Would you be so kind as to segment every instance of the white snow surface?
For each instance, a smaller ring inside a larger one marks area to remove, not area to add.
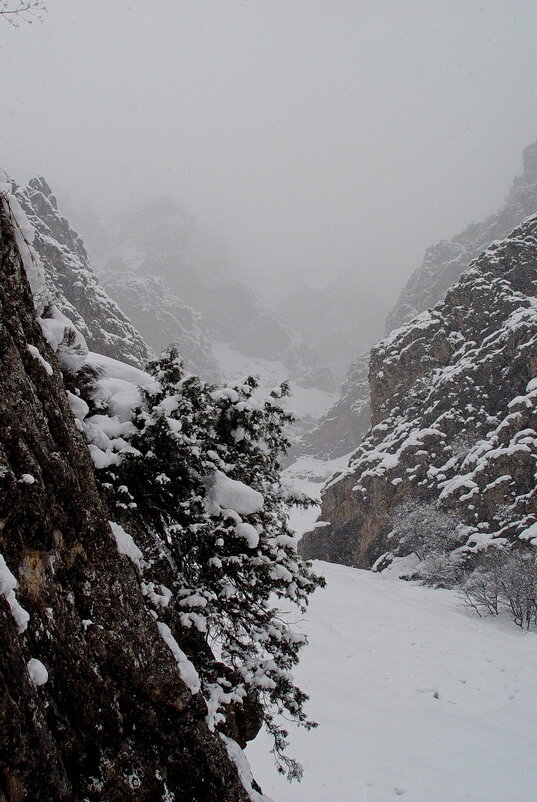
[[[18,628],[20,634],[26,630],[30,616],[26,610],[21,606],[16,597],[15,593],[18,583],[16,578],[7,565],[2,554],[0,554],[0,595],[4,596],[10,608],[13,617]]]
[[[283,382],[290,379],[290,371],[283,363],[279,361],[247,356],[223,343],[215,343],[213,347],[213,355],[219,366],[227,382],[241,382],[247,375],[258,375],[260,382],[260,388],[256,393],[256,397],[265,398],[271,390]],[[310,417],[314,419],[321,418],[331,407],[337,398],[336,394],[326,392],[314,387],[305,388],[290,380],[291,397],[285,400],[284,406],[294,413],[298,419]]]
[[[27,664],[27,670],[31,681],[34,685],[39,686],[45,684],[48,680],[49,677],[48,672],[44,664],[36,658],[31,658]]]
[[[206,500],[206,505],[209,513],[215,512],[219,509],[230,509],[241,515],[249,515],[260,511],[263,507],[264,499],[262,494],[240,481],[231,479],[218,469],[211,477]],[[246,533],[239,533],[246,537]]]
[[[251,802],[273,802],[270,798],[263,794],[256,791],[252,785],[253,777],[250,767],[243,751],[235,741],[222,733],[218,734],[225,745],[229,757],[236,765],[241,783],[249,795]]]
[[[296,492],[304,494],[317,501],[318,505],[306,509],[295,507],[290,510],[289,517],[289,527],[299,536],[313,528],[319,514],[321,491],[324,484],[335,472],[344,468],[348,464],[349,454],[329,461],[324,461],[307,455],[301,457],[285,469],[282,473],[282,485],[288,487]]]
[[[32,356],[38,361],[49,376],[53,375],[53,369],[49,362],[43,358],[37,347],[27,343],[27,347]]]
[[[131,535],[124,530],[122,526],[112,521],[108,521],[116,542],[118,552],[129,557],[138,567],[142,568],[145,564],[142,552],[135,543]]]
[[[509,620],[480,618],[463,607],[455,591],[438,590],[339,565],[317,562],[314,567],[327,578],[327,589],[315,592],[302,626],[310,641],[294,674],[297,684],[311,696],[307,712],[320,726],[309,733],[291,727],[291,752],[305,768],[303,782],[290,784],[277,775],[271,763],[269,738],[260,735],[246,750],[254,775],[266,794],[286,802],[389,802],[400,797],[408,802],[527,802],[535,798],[537,731],[537,634],[516,629]]]
[[[182,680],[187,686],[193,695],[200,692],[201,686],[199,676],[193,664],[179,646],[172,633],[169,626],[163,622],[157,621],[157,625],[162,638],[170,649],[176,661],[177,667]]]

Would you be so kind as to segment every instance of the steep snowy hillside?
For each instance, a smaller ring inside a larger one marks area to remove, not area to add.
[[[506,239],[490,246],[448,292],[445,301],[398,330],[373,349],[371,359],[372,429],[354,454],[347,469],[329,483],[323,493],[322,519],[331,524],[305,535],[301,543],[303,555],[369,568],[380,555],[393,549],[398,542],[389,538],[395,529],[408,531],[417,509],[422,512],[431,544],[441,523],[441,511],[451,514],[451,540],[438,547],[443,553],[456,549],[461,560],[488,546],[531,539],[531,527],[537,520],[537,498],[534,478],[537,455],[536,383],[537,359],[537,215],[524,223]]]
[[[523,151],[523,175],[516,178],[503,208],[481,223],[470,226],[450,242],[442,242],[428,249],[423,263],[413,274],[403,290],[399,299],[387,318],[386,331],[390,332],[411,319],[414,315],[433,306],[443,298],[448,288],[455,283],[474,258],[495,239],[504,237],[527,216],[537,211],[537,142]],[[319,423],[297,446],[297,453],[303,454],[308,453],[329,458],[341,455],[355,448],[359,445],[369,426],[370,408],[370,392],[367,375],[369,356],[368,352],[351,366],[341,390],[340,398]],[[354,355],[360,352],[361,346],[359,340],[355,344]]]
[[[474,258],[493,241],[507,236],[511,230],[528,216],[537,211],[537,142],[523,150],[523,175],[515,178],[504,205],[500,211],[481,222],[469,226],[449,242],[443,241],[429,248],[426,252],[422,265],[414,272],[404,288],[396,304],[388,316],[386,323],[387,334],[407,322],[417,314],[433,306],[443,298],[448,288],[455,283]]]
[[[209,380],[219,380],[220,370],[213,356],[209,328],[203,316],[187,305],[171,291],[163,276],[143,276],[129,271],[117,272],[110,271],[104,279],[109,293],[120,305],[156,353],[172,342],[176,343],[187,368]]]
[[[314,566],[326,577],[327,587],[316,595],[301,626],[310,639],[294,675],[312,697],[307,709],[320,726],[308,734],[290,729],[294,753],[305,769],[301,784],[290,784],[275,775],[266,755],[266,744],[260,735],[246,750],[255,774],[271,798],[288,802],[386,802],[401,799],[407,802],[529,802],[535,798],[537,771],[534,757],[537,746],[537,634],[520,631],[500,619],[480,619],[464,608],[454,591],[434,590],[352,568],[319,563]]]
[[[23,188],[13,184],[14,194],[35,230],[33,244],[44,266],[47,284],[51,292],[51,297],[58,309],[72,321],[92,348],[102,353],[135,365],[141,365],[150,355],[149,349],[130,321],[102,287],[90,263],[82,240],[58,210],[56,200],[44,178],[34,178]]]

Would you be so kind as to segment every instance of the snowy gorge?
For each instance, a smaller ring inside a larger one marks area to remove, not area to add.
[[[412,802],[530,802],[537,780],[533,766],[537,712],[535,680],[537,563],[537,144],[524,150],[524,168],[500,214],[429,250],[387,320],[387,335],[365,355],[361,341],[339,397],[334,397],[330,369],[309,348],[328,349],[330,332],[304,339],[312,320],[306,315],[297,328],[259,303],[251,289],[228,278],[217,243],[168,198],[148,203],[122,222],[112,247],[99,249],[95,267],[43,178],[0,184],[2,281],[0,459],[0,674],[4,681],[3,702],[12,726],[0,734],[0,746],[20,758],[1,766],[10,783],[7,799],[247,802],[388,802],[399,797]],[[272,747],[280,767],[303,782],[289,784],[275,772]],[[291,453],[282,472],[279,449],[287,444]],[[290,409],[302,419],[291,426]]]

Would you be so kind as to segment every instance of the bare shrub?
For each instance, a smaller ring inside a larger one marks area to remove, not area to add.
[[[414,552],[421,561],[433,553],[447,554],[459,544],[460,536],[458,529],[460,522],[454,514],[441,509],[438,502],[426,502],[410,499],[399,505],[394,511],[391,518],[392,530],[389,536],[397,544],[394,550],[398,556],[405,556]]]
[[[485,614],[496,615],[502,610],[508,611],[517,626],[528,629],[537,623],[537,555],[525,549],[517,549],[512,551],[495,550],[483,555],[480,564],[462,586],[461,595],[467,605],[480,615]]]

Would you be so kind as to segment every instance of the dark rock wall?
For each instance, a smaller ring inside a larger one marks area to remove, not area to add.
[[[0,798],[14,802],[64,800],[174,802],[246,801],[248,797],[221,742],[205,725],[206,706],[199,694],[192,695],[178,675],[176,664],[143,600],[136,568],[127,557],[119,555],[96,487],[87,449],[68,409],[61,371],[36,322],[30,291],[5,218],[0,217],[0,384],[0,552],[17,581],[16,598],[30,616],[26,630],[19,632],[5,595],[0,595]],[[32,682],[26,666],[33,657],[43,663],[49,674],[45,685]],[[52,376],[27,347],[33,345],[53,368]]]

